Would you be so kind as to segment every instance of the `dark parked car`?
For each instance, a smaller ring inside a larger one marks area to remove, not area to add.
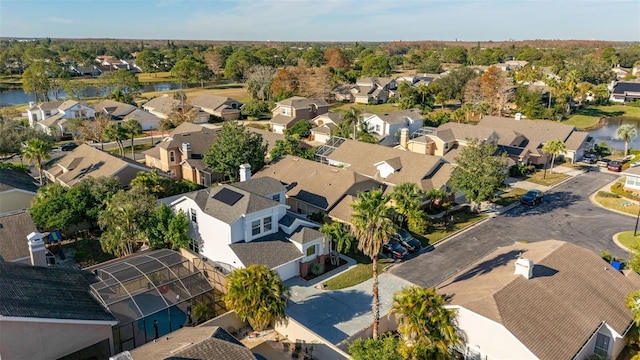
[[[404,230],[400,230],[397,234],[394,235],[394,239],[395,239],[404,247],[411,253],[419,252],[422,246],[421,242],[413,237],[408,231]]]
[[[408,253],[407,249],[402,246],[397,240],[391,239],[388,243],[383,245],[382,250],[384,254],[393,258],[397,259],[401,259],[405,257]]]
[[[73,142],[69,142],[60,146],[59,149],[61,151],[70,151],[74,149],[79,146],[75,143]]]
[[[544,195],[543,194],[540,190],[530,190],[520,198],[520,202],[525,205],[532,205],[532,206],[536,204],[541,203]]]
[[[608,170],[616,172],[621,172],[622,168],[622,163],[618,161],[612,161],[608,164],[607,168]]]

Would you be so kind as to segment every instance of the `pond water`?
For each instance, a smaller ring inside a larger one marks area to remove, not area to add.
[[[589,133],[595,140],[595,144],[605,143],[613,148],[620,149],[624,149],[624,141],[617,139],[616,134],[617,129],[623,124],[630,124],[636,127],[640,134],[640,118],[630,117],[613,117],[608,119],[603,127],[589,131]],[[629,142],[629,149],[640,149],[640,137],[637,137]]]
[[[35,93],[26,93],[21,90],[9,90],[11,91],[0,92],[0,106],[8,106],[22,104],[26,104],[31,101],[35,101]],[[141,92],[162,91],[167,91],[181,88],[181,84],[175,83],[155,83],[151,84],[144,84]],[[104,90],[98,87],[90,86],[84,91],[84,97],[97,97],[104,96]],[[58,99],[65,99],[66,97],[65,91],[61,89],[58,95]],[[50,91],[49,96],[51,100],[55,100],[55,94]]]

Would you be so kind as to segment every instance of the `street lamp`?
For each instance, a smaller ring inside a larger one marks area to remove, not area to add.
[[[636,220],[634,231],[634,237],[637,236],[638,227],[640,220],[640,209],[639,209]]]

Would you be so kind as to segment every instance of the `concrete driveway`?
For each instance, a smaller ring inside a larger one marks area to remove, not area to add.
[[[615,180],[618,175],[595,171],[577,175],[546,193],[542,204],[531,207],[519,205],[504,214],[484,221],[438,246],[432,251],[394,267],[391,273],[419,286],[428,287],[434,286],[463,269],[471,263],[501,246],[506,246],[518,241],[538,241],[553,239],[571,242],[590,249],[599,254],[604,249],[619,257],[627,258],[628,254],[614,244],[611,237],[616,233],[633,229],[635,222],[634,218],[609,211],[590,202],[589,196],[607,184]]]
[[[320,290],[298,278],[292,278],[284,283],[291,288],[292,296],[286,310],[286,314],[301,323],[315,333],[334,344],[337,344],[348,337],[371,325],[373,320],[371,308],[372,304],[372,279],[346,289],[330,291],[326,290]],[[379,277],[380,316],[385,316],[391,307],[394,292],[412,284],[390,274],[382,273]]]

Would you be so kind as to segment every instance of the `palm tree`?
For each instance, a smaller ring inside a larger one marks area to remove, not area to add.
[[[332,240],[336,245],[335,251],[341,252],[348,253],[352,248],[352,244],[355,244],[355,239],[350,232],[348,225],[337,221],[334,221],[330,223],[326,223],[321,226],[319,230],[326,236]]]
[[[123,140],[128,139],[128,135],[126,129],[116,123],[111,123],[104,129],[104,136],[107,140],[111,141],[115,141],[120,151],[121,157],[124,157],[124,151]]]
[[[457,345],[462,341],[456,325],[456,311],[444,307],[447,303],[443,296],[437,294],[435,288],[422,288],[414,286],[406,287],[402,291],[397,291],[394,295],[392,309],[389,311],[395,315],[398,326],[398,331],[405,341],[405,346],[415,358],[450,359],[449,349]]]
[[[393,220],[394,214],[393,209],[387,206],[388,199],[380,188],[369,192],[365,192],[359,193],[356,199],[351,205],[353,210],[352,217],[352,232],[358,240],[358,249],[368,256],[372,261],[373,297],[372,301],[373,321],[373,338],[376,339],[378,334],[379,320],[379,309],[378,276],[377,270],[378,262],[378,255],[382,249],[383,245],[388,242],[390,238],[396,231]]]
[[[254,264],[246,268],[234,270],[227,279],[226,287],[227,292],[223,297],[226,305],[230,310],[234,310],[242,321],[248,321],[254,330],[262,332],[273,321],[279,321],[285,318],[285,307],[290,297],[290,291],[283,283],[275,271],[271,270],[264,265]]]
[[[37,169],[38,168],[40,185],[43,185],[42,161],[50,159],[50,153],[52,149],[50,143],[42,139],[36,138],[28,140],[22,150],[22,157],[30,163],[34,161]]]
[[[397,185],[393,189],[390,196],[393,201],[396,212],[401,216],[399,223],[401,227],[404,223],[408,219],[412,209],[419,209],[424,198],[424,194],[415,183],[406,182]]]
[[[545,154],[552,154],[551,168],[552,172],[556,156],[561,153],[568,151],[566,145],[561,141],[557,139],[553,139],[544,144],[541,151]],[[545,170],[543,178],[546,178],[546,165]]]
[[[616,131],[616,137],[621,140],[625,142],[624,156],[628,156],[628,143],[636,137],[637,137],[638,133],[637,129],[633,125],[629,124],[622,124]]]
[[[131,140],[131,148],[132,160],[135,160],[134,139],[136,135],[142,134],[142,128],[141,124],[137,121],[133,119],[130,119],[123,122],[123,127],[127,133]]]
[[[343,113],[343,120],[348,124],[353,126],[353,140],[357,140],[357,126],[360,119],[361,114],[361,110],[357,108],[352,106],[349,110]]]

